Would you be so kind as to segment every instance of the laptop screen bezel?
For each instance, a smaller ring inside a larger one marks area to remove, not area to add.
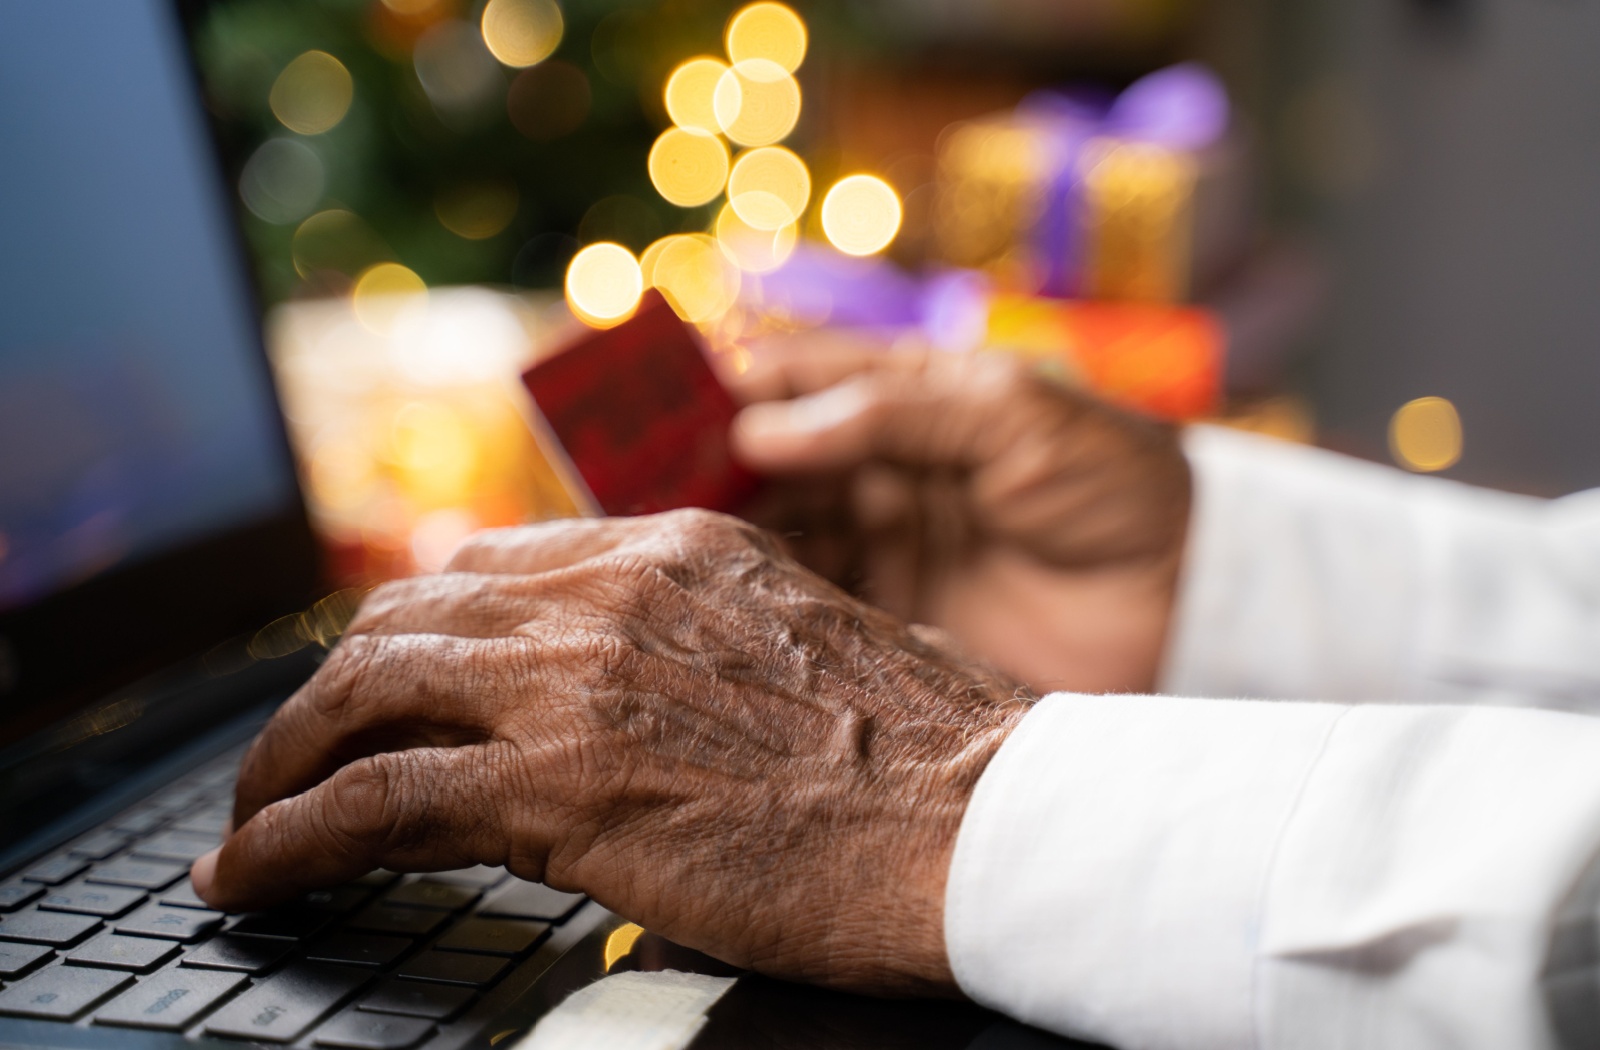
[[[305,606],[321,589],[320,558],[297,476],[293,476],[286,502],[273,514],[96,576],[20,608],[0,613],[0,751],[36,732],[71,717],[123,685],[204,652],[226,640]],[[182,73],[192,85],[211,148],[206,156],[234,217],[224,234],[252,320],[252,356],[274,424],[274,440],[291,476],[295,474],[293,453],[263,340],[259,289],[240,223],[240,201],[230,190],[231,178],[192,45],[193,30],[206,4],[181,0],[168,4],[186,59]]]

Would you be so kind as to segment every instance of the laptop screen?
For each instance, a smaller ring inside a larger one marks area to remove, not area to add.
[[[115,568],[137,563],[196,540],[277,513],[294,499],[294,480],[260,358],[258,329],[214,155],[175,13],[164,0],[122,0],[94,5],[47,3],[11,5],[0,40],[0,425],[0,611],[13,610]]]
[[[82,712],[116,700],[123,687],[199,674],[190,660],[300,607],[314,594],[317,559],[260,342],[259,323],[234,217],[232,187],[221,171],[175,0],[118,0],[98,4],[39,3],[7,5],[0,34],[0,767]]]

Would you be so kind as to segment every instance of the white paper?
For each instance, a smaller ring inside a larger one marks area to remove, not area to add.
[[[626,972],[609,976],[576,991],[537,1024],[533,1031],[517,1045],[517,1050],[683,1050],[705,1024],[707,1012],[737,980],[669,970],[652,972]]]

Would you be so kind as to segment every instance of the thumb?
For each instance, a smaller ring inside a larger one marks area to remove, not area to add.
[[[971,468],[988,461],[1015,436],[1029,414],[1026,386],[1030,376],[1005,358],[984,356],[932,361],[917,370],[882,370],[860,373],[823,390],[784,401],[759,402],[746,407],[734,421],[730,440],[735,456],[756,471],[773,474],[842,471],[875,459],[910,468]]]

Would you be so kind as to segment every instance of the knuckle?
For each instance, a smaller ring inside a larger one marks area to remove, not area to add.
[[[392,835],[404,806],[405,777],[401,775],[403,762],[398,754],[388,753],[369,757],[346,766],[330,780],[325,795],[318,829],[331,847],[352,852],[364,845],[382,845]]]
[[[370,635],[353,635],[345,637],[331,652],[328,659],[312,679],[303,695],[311,712],[325,720],[338,721],[357,703],[380,658],[380,653],[385,646],[383,637]]]

